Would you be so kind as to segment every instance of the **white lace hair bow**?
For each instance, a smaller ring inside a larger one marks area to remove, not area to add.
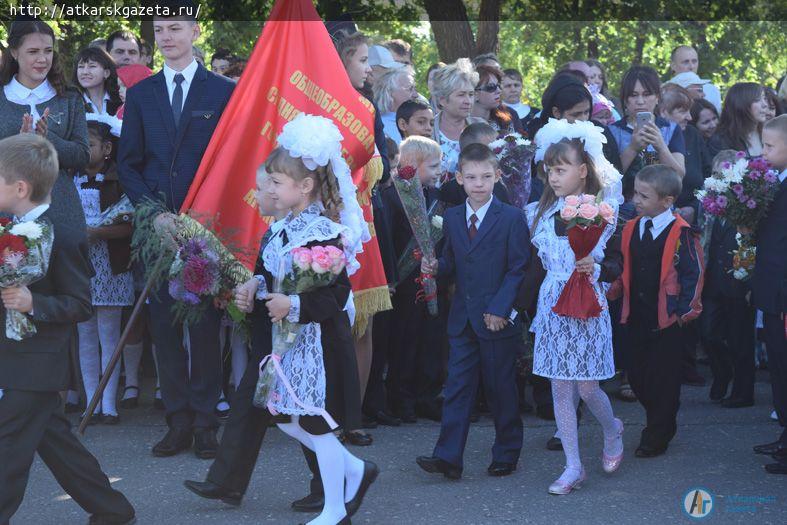
[[[103,123],[109,126],[111,134],[116,137],[119,138],[121,134],[122,124],[122,120],[121,120],[114,116],[104,114],[92,113],[86,113],[86,117],[87,121],[94,121]]]
[[[609,199],[617,200],[619,205],[623,203],[622,186],[622,174],[604,157],[603,146],[607,141],[602,129],[589,121],[577,121],[570,123],[565,119],[559,119],[550,118],[547,124],[536,133],[535,140],[537,147],[535,158],[536,162],[543,161],[546,150],[553,144],[557,143],[564,139],[581,139],[585,150],[593,160],[594,167],[604,190],[604,196]]]
[[[343,238],[344,251],[348,260],[347,271],[350,276],[360,267],[355,255],[363,251],[363,244],[371,239],[369,228],[356,197],[357,189],[352,180],[350,169],[342,154],[342,134],[330,119],[320,116],[301,113],[296,118],[284,125],[281,133],[277,139],[278,144],[289,152],[293,158],[300,158],[306,167],[311,170],[331,164],[332,171],[336,176],[343,205],[340,215],[340,222],[350,230]]]

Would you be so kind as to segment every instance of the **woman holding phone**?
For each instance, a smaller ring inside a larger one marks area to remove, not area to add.
[[[609,127],[617,143],[624,175],[623,182],[624,195],[628,201],[632,194],[634,177],[644,166],[652,164],[663,164],[672,168],[682,177],[685,175],[685,158],[686,152],[683,132],[678,125],[654,114],[657,105],[659,101],[661,84],[656,71],[652,68],[645,66],[634,66],[625,73],[621,85],[621,98],[625,111],[625,118],[614,123]]]

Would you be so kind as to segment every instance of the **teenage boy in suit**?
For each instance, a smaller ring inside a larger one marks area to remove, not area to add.
[[[70,424],[64,414],[60,391],[68,390],[70,375],[69,346],[76,323],[88,320],[92,314],[90,278],[93,273],[84,232],[49,217],[52,187],[58,175],[57,151],[47,140],[34,134],[19,134],[0,141],[0,213],[13,215],[19,223],[49,218],[52,223],[54,238],[46,276],[29,285],[4,288],[1,293],[0,319],[5,319],[9,310],[25,313],[35,325],[36,333],[19,341],[7,338],[5,330],[0,330],[0,524],[7,525],[23,500],[31,466],[36,452],[74,502],[91,514],[90,524],[126,524],[135,522],[135,511],[123,494],[113,489],[94,456],[90,454],[72,433]]]
[[[487,401],[495,423],[496,437],[488,473],[493,476],[504,476],[514,472],[519,458],[523,436],[522,422],[518,412],[518,399],[515,372],[516,344],[521,335],[519,320],[512,312],[514,302],[528,262],[530,241],[524,211],[502,203],[492,193],[501,173],[495,155],[485,144],[473,144],[461,151],[457,177],[467,196],[465,203],[447,210],[443,220],[444,247],[439,261],[423,259],[422,271],[454,280],[456,287],[449,314],[448,325],[450,351],[440,436],[431,456],[418,456],[417,463],[427,472],[440,473],[451,479],[460,479],[463,466],[462,458],[479,381],[479,374],[483,374],[483,383]]]
[[[150,199],[163,202],[168,212],[159,214],[156,225],[165,231],[174,231],[174,219],[184,201],[218,121],[232,94],[234,81],[208,71],[193,58],[192,45],[201,32],[194,18],[154,18],[153,23],[156,42],[164,57],[164,67],[160,72],[140,82],[128,90],[121,138],[118,153],[118,170],[123,188],[134,204]],[[216,436],[219,422],[214,412],[221,390],[222,373],[219,334],[221,315],[218,309],[209,308],[200,321],[189,326],[190,353],[183,349],[183,325],[173,327],[172,300],[165,285],[150,297],[150,326],[157,353],[162,396],[167,416],[168,434],[151,449],[156,457],[172,456],[193,446],[196,456],[203,459],[214,458],[218,447]],[[187,4],[185,0],[172,4]]]

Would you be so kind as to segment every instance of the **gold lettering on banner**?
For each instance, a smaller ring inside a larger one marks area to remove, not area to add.
[[[256,210],[258,208],[258,204],[255,196],[256,190],[255,188],[252,188],[244,195],[243,200],[246,204],[252,207]]]
[[[370,155],[374,153],[374,134],[358,117],[351,112],[332,95],[299,70],[294,70],[289,79],[290,84],[316,104],[336,121],[346,128],[348,133],[356,138]],[[279,112],[283,117],[292,120],[298,113],[291,114],[292,105],[288,103],[283,107],[282,102],[283,98],[278,96],[277,88],[272,88],[268,95],[268,100],[273,103],[278,97]],[[364,97],[360,96],[358,100],[373,114],[374,112],[372,104]],[[348,159],[348,163],[352,168],[352,164]]]

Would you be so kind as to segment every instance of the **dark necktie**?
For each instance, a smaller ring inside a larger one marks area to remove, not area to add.
[[[478,231],[477,227],[476,225],[478,221],[478,216],[477,218],[476,214],[472,214],[470,218],[470,226],[468,230],[468,235],[471,242],[475,237]]]
[[[653,242],[654,239],[651,230],[653,226],[653,221],[649,218],[645,223],[645,229],[642,236],[642,242]]]
[[[176,84],[172,98],[172,107],[173,115],[176,127],[178,127],[182,111],[183,101],[183,89],[181,84],[185,79],[181,73],[178,73],[173,77]]]

